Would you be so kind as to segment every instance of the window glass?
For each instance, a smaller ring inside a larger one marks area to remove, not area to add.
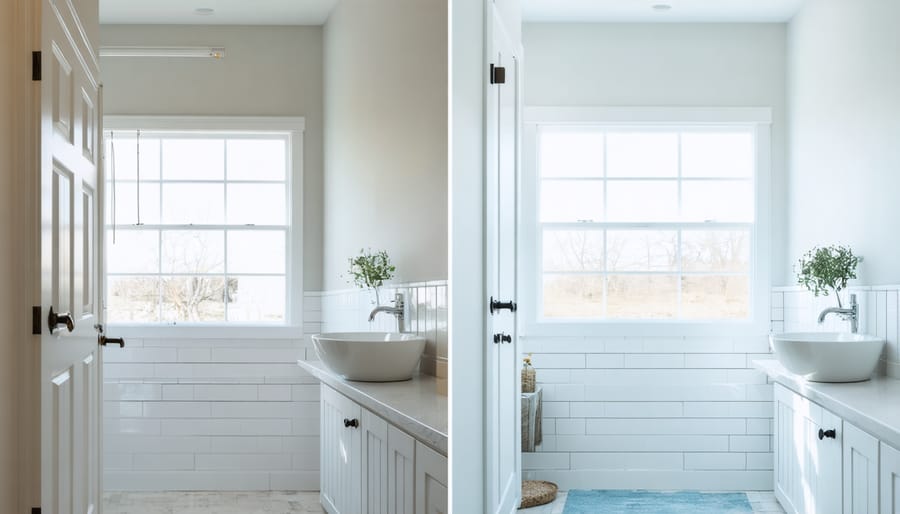
[[[750,317],[750,285],[755,225],[755,132],[742,127],[652,127],[627,129],[592,126],[576,128],[547,126],[538,127],[539,242],[542,319],[632,320],[735,320]]]
[[[106,159],[108,186],[113,193],[108,201],[107,305],[109,322],[178,324],[285,323],[287,314],[287,243],[289,232],[289,137],[238,133],[143,133],[139,139],[135,131],[118,131],[107,135],[107,154],[115,147],[115,159]],[[139,181],[137,170],[138,151],[141,165]]]

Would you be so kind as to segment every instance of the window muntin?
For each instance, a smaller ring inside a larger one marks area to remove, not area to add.
[[[538,124],[536,132],[536,161],[538,188],[537,230],[539,318],[545,321],[685,320],[698,321],[748,320],[751,314],[752,248],[756,237],[756,132],[751,126],[623,126]]]
[[[226,131],[202,132],[152,131],[115,131],[107,134],[106,173],[109,198],[107,202],[107,318],[109,322],[164,324],[221,324],[240,323],[285,324],[288,320],[290,224],[290,133]],[[140,139],[140,181],[138,177],[138,139]]]

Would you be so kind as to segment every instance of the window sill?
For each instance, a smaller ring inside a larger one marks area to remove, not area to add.
[[[304,333],[302,325],[175,325],[137,324],[121,324],[109,323],[106,328],[106,332],[111,336],[119,337],[146,338],[150,339],[157,338],[206,339],[261,339],[300,340],[304,338]]]

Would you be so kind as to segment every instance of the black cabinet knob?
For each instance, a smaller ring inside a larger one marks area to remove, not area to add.
[[[836,439],[836,430],[834,429],[827,430],[819,429],[818,434],[819,441],[820,440],[824,440],[825,438]]]
[[[495,344],[506,343],[512,343],[512,336],[504,333],[498,333],[493,335],[493,341]]]
[[[359,427],[359,423],[358,419],[350,419],[346,418],[342,421],[344,422],[344,426],[348,428],[352,427],[353,428],[357,428]]]

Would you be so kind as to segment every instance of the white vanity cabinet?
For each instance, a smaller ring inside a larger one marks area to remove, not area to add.
[[[880,489],[881,493],[880,502],[880,514],[900,514],[900,451],[882,442],[880,448]]]
[[[359,430],[354,425],[359,426],[362,409],[352,401],[328,387],[323,385],[321,389],[320,424],[321,429],[320,440],[320,499],[326,510],[332,514],[358,514],[361,510],[362,441]]]
[[[788,514],[900,514],[900,451],[892,447],[812,401],[779,384],[775,384],[774,446],[775,472],[775,495]]]
[[[442,514],[447,512],[447,458],[370,411],[362,407],[327,385],[321,384],[321,502],[326,511],[333,514]]]
[[[787,513],[818,514],[842,514],[841,484],[842,480],[842,420],[818,405],[780,385],[775,384],[775,422],[773,439],[775,459],[775,494]]]
[[[843,504],[845,513],[862,514],[878,514],[879,462],[879,440],[850,424],[845,422],[843,440]]]

